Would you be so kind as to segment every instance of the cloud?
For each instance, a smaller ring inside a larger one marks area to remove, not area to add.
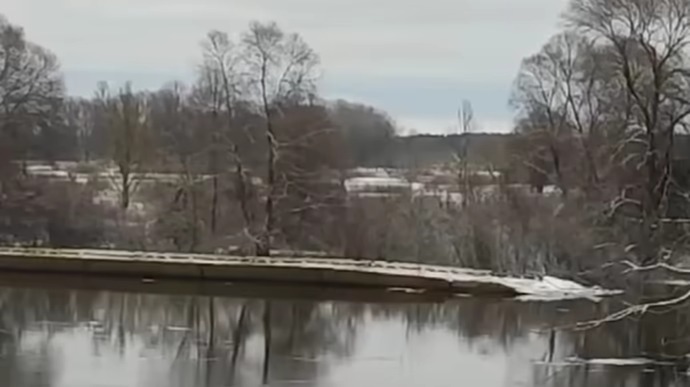
[[[461,98],[475,99],[477,112],[491,120],[504,121],[510,118],[506,103],[511,83],[522,58],[537,50],[555,30],[559,14],[566,0],[392,0],[33,0],[4,0],[3,10],[11,22],[24,26],[30,38],[51,49],[61,58],[71,90],[81,93],[92,80],[102,75],[116,80],[128,77],[141,85],[156,85],[168,78],[179,78],[189,81],[200,58],[200,42],[210,29],[220,29],[238,36],[252,20],[276,20],[285,30],[301,33],[320,55],[323,66],[324,91],[330,95],[358,95],[381,106],[396,116],[432,117],[432,121],[452,113]]]
[[[416,0],[380,0],[375,2],[360,0],[237,0],[233,1],[203,0],[10,0],[8,16],[26,27],[30,35],[57,52],[67,65],[91,68],[111,67],[116,68],[178,69],[198,57],[198,43],[209,29],[220,29],[239,34],[251,19],[276,20],[285,28],[303,34],[322,56],[326,69],[335,74],[452,75],[469,78],[484,75],[495,75],[515,64],[529,50],[539,46],[553,28],[563,0],[483,0],[429,0],[422,5]]]

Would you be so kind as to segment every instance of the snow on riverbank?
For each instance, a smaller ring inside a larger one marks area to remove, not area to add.
[[[571,299],[588,299],[597,301],[604,297],[622,294],[622,291],[605,289],[598,287],[587,287],[575,282],[558,278],[556,277],[546,276],[538,280],[528,280],[524,282],[520,279],[506,279],[524,294],[517,298],[522,301],[549,301]]]
[[[491,287],[503,287],[514,290],[517,295],[516,299],[522,301],[554,301],[574,299],[588,299],[594,301],[598,301],[605,297],[622,294],[622,291],[605,289],[598,287],[588,287],[572,281],[550,276],[545,276],[541,278],[523,278],[495,276],[488,272],[468,271],[461,269],[455,269],[451,275],[449,281],[461,288],[463,283],[477,283],[477,289],[484,285]]]

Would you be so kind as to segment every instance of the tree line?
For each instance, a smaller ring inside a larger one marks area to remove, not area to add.
[[[298,222],[316,221],[323,211],[341,207],[343,202],[342,181],[344,168],[364,164],[378,152],[377,147],[392,139],[396,128],[386,114],[371,107],[345,101],[325,101],[318,92],[320,58],[299,34],[285,32],[274,22],[253,22],[236,39],[221,31],[210,31],[200,45],[200,58],[194,82],[188,85],[176,80],[156,91],[137,91],[131,83],[113,86],[105,82],[98,84],[92,98],[67,96],[57,57],[48,50],[27,40],[22,29],[0,17],[0,169],[4,170],[0,191],[8,196],[0,205],[10,212],[27,208],[28,174],[22,174],[22,165],[28,160],[70,160],[106,164],[112,171],[111,184],[116,187],[119,205],[123,211],[128,210],[145,177],[157,173],[178,174],[180,182],[172,189],[172,213],[182,218],[176,221],[186,224],[184,249],[195,250],[201,225],[211,233],[219,233],[223,202],[237,203],[242,232],[252,245],[251,253],[269,256],[273,238],[289,238],[295,231],[276,232],[278,227],[288,231]]]

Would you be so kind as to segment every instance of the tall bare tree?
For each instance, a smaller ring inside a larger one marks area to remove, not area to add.
[[[173,199],[162,207],[163,214],[158,220],[157,224],[167,239],[171,239],[178,251],[195,251],[201,244],[206,224],[201,215],[203,201],[202,196],[205,180],[200,171],[199,164],[205,153],[203,147],[207,144],[197,127],[200,113],[189,104],[189,94],[181,83],[173,82],[161,90],[149,96],[151,128],[157,141],[157,148],[165,152],[161,157],[167,167],[176,173]],[[158,163],[159,169],[162,163]]]
[[[312,101],[315,95],[317,70],[319,59],[317,55],[298,34],[285,34],[274,22],[264,24],[252,21],[248,31],[242,37],[244,52],[243,58],[246,74],[247,90],[251,99],[256,103],[265,121],[265,134],[267,146],[266,184],[267,190],[265,204],[265,219],[263,229],[259,239],[260,243],[257,255],[269,256],[276,222],[274,209],[276,197],[276,161],[280,154],[280,148],[275,129],[275,121],[284,111],[288,107]]]
[[[644,262],[655,261],[660,240],[669,223],[674,223],[668,216],[668,205],[672,184],[673,149],[676,132],[685,126],[690,113],[689,82],[686,51],[690,42],[690,2],[683,0],[573,0],[565,16],[571,27],[581,33],[610,48],[617,79],[624,87],[631,105],[626,143],[642,144],[636,152],[639,168],[644,171],[644,179],[638,182],[642,227],[637,250]]]
[[[242,160],[238,156],[238,145],[231,141],[229,136],[222,136],[233,130],[235,107],[240,97],[241,80],[239,69],[240,54],[237,46],[226,33],[218,31],[211,31],[202,45],[203,53],[203,62],[201,66],[197,87],[198,95],[206,107],[210,109],[214,121],[211,128],[211,140],[208,151],[208,165],[213,181],[213,190],[211,212],[211,227],[212,233],[216,231],[218,219],[218,177],[220,170],[220,155],[224,147],[228,148],[240,172],[244,169]],[[246,208],[246,199],[241,195],[240,200],[242,208]],[[245,215],[245,223],[249,222],[248,215]],[[244,183],[244,176],[240,173],[241,177]]]
[[[573,71],[572,62],[567,59],[577,54],[572,51],[570,36],[560,35],[553,39],[538,53],[524,60],[516,82],[512,102],[519,109],[520,119],[518,127],[519,131],[534,138],[533,143],[540,146],[535,147],[533,155],[527,160],[529,168],[537,168],[544,164],[533,159],[545,158],[549,160],[550,168],[555,175],[555,183],[565,196],[568,192],[568,184],[563,157],[563,142],[568,140],[571,135],[571,126],[568,117],[567,91],[571,78],[569,74]],[[540,171],[546,175],[549,171]]]

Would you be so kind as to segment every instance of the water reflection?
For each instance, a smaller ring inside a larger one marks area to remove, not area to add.
[[[0,380],[13,387],[41,387],[144,386],[148,387],[305,386],[627,386],[679,386],[688,384],[687,371],[676,359],[690,350],[690,343],[683,339],[686,318],[681,310],[584,332],[552,329],[607,313],[613,305],[578,302],[542,304],[467,298],[438,303],[407,302],[379,299],[374,302],[324,300],[319,296],[293,298],[283,289],[270,298],[271,288],[251,290],[229,286],[225,294],[159,294],[130,291],[126,292],[68,289],[64,285],[36,287],[5,285],[0,288]],[[566,364],[566,359],[652,356],[674,360],[673,365],[606,366]]]

